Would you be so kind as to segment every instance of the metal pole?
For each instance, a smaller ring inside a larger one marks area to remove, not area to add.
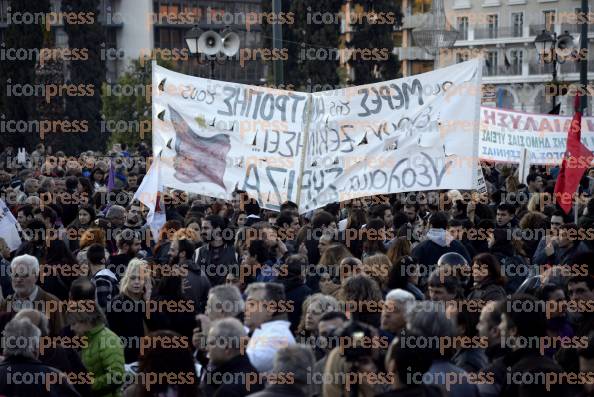
[[[586,92],[587,84],[587,57],[588,25],[589,24],[588,17],[588,0],[582,0],[581,5],[581,12],[586,18],[581,25],[580,42],[580,84],[585,93]],[[587,95],[582,95],[581,98],[580,108],[579,110],[583,113],[587,107]]]
[[[210,71],[209,78],[211,81],[214,77],[215,62],[212,58],[210,61]]]
[[[555,88],[555,92],[552,98],[552,102],[553,108],[554,110],[556,105],[557,99],[556,101],[559,89],[559,85],[557,79],[557,50],[556,52],[557,46],[557,35],[555,31],[554,34],[554,39],[552,49],[551,48],[552,54],[552,59],[553,71],[552,69],[553,84]]]
[[[283,66],[283,62],[281,58],[277,56],[273,63],[273,68],[275,84],[276,88],[282,87],[284,84]],[[273,49],[277,49],[279,53],[282,49],[282,29],[280,23],[272,24],[273,30],[272,29],[273,39]],[[272,0],[272,13],[276,15],[282,11],[281,0]]]

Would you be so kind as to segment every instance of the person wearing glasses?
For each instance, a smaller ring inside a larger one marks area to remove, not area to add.
[[[558,236],[558,232],[561,225],[565,224],[564,218],[564,214],[562,210],[557,210],[551,215],[550,222],[550,228],[546,231],[546,235],[540,240],[534,254],[532,263],[535,263],[536,259],[540,257],[544,254],[545,247],[550,244],[552,240],[553,240]]]

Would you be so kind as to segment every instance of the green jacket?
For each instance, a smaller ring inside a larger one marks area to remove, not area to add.
[[[89,372],[93,374],[93,382],[91,388],[94,395],[105,397],[121,397],[121,387],[124,381],[125,370],[124,367],[124,353],[122,343],[119,337],[105,326],[101,324],[87,332],[85,336],[88,338],[88,346],[82,350],[82,361]]]

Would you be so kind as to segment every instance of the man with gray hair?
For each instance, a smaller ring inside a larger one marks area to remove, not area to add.
[[[250,395],[250,397],[277,397],[281,396],[288,397],[309,397],[312,393],[311,381],[310,376],[314,363],[314,357],[313,353],[309,347],[300,345],[295,345],[279,349],[275,357],[272,372],[275,376],[276,382],[270,382],[263,391]]]
[[[285,300],[285,293],[283,284],[268,282],[257,282],[249,285],[246,292],[245,324],[252,334],[246,350],[248,356],[251,362],[259,372],[266,372],[272,369],[272,360],[279,349],[296,343],[290,328],[290,323],[287,319],[287,313],[295,309],[293,302]]]
[[[72,347],[68,348],[63,347],[60,343],[50,343],[49,334],[49,321],[46,315],[39,311],[31,309],[21,309],[13,319],[18,320],[27,319],[41,331],[41,346],[39,350],[38,360],[47,365],[68,374],[75,373],[79,374],[87,371],[80,357]],[[91,394],[90,384],[83,382],[75,385],[75,389],[83,396]]]
[[[205,373],[201,379],[201,389],[206,397],[216,396],[236,396],[243,397],[261,390],[263,386],[257,371],[250,362],[244,351],[244,347],[247,340],[247,333],[242,323],[234,318],[224,318],[213,322],[208,333],[207,346],[209,361]]]
[[[409,292],[402,289],[393,289],[387,294],[382,308],[381,319],[381,329],[393,335],[395,335],[405,328],[406,322],[405,316],[410,306],[414,304],[416,298]]]
[[[62,313],[59,299],[55,296],[45,291],[37,285],[40,269],[39,263],[36,257],[26,254],[14,258],[11,263],[10,267],[11,273],[11,280],[14,294],[9,295],[0,304],[0,312],[16,313],[25,308],[38,310],[42,312],[49,313],[49,321],[50,335],[58,335],[65,324],[63,313]]]
[[[80,397],[80,395],[69,382],[67,375],[56,369],[41,363],[38,359],[41,336],[41,331],[27,318],[11,320],[6,326],[3,333],[3,352],[5,359],[0,365],[0,395],[13,396],[60,397]]]
[[[193,331],[192,343],[197,350],[197,357],[201,364],[205,364],[206,359],[203,355],[206,343],[204,342],[208,335],[212,322],[227,318],[242,318],[245,307],[244,301],[240,291],[235,285],[224,284],[213,287],[209,291],[204,315],[200,314],[195,317],[198,325]]]

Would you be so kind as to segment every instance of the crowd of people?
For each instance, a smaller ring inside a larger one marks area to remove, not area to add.
[[[169,190],[162,196],[167,218],[158,236],[152,236],[146,218],[149,209],[133,198],[147,170],[148,146],[116,145],[106,154],[87,152],[74,159],[41,144],[29,155],[18,154],[15,147],[4,147],[0,155],[0,193],[9,213],[3,212],[0,225],[14,219],[19,236],[0,233],[0,328],[2,332],[2,360],[0,364],[0,396],[52,396],[259,397],[434,396],[471,397],[594,396],[594,204],[590,173],[583,178],[575,208],[567,215],[555,203],[554,186],[558,168],[533,166],[524,184],[519,182],[514,166],[482,163],[487,186],[485,193],[452,190],[415,192],[352,199],[299,215],[297,204],[285,201],[278,211],[264,210],[245,191],[237,190],[229,201]]]

